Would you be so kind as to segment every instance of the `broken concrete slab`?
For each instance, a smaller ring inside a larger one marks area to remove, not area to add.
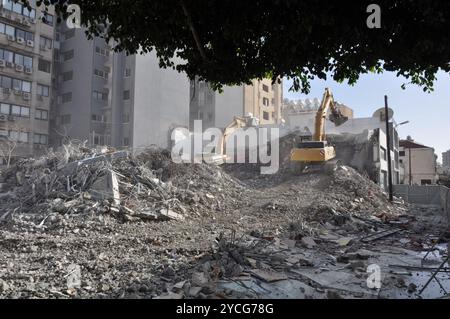
[[[282,280],[284,280],[288,278],[286,274],[269,270],[256,269],[252,269],[251,271],[250,269],[250,273],[259,279],[260,279],[266,282],[270,283]]]
[[[312,237],[302,237],[301,240],[302,246],[303,244],[306,248],[311,249],[315,247],[316,245],[316,243]]]

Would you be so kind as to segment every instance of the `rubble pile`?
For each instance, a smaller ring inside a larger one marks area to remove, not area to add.
[[[379,186],[352,168],[347,166],[339,166],[333,173],[328,185],[321,195],[316,201],[306,208],[307,214],[305,215],[309,220],[329,222],[337,226],[341,226],[349,220],[351,216],[357,216],[375,218],[379,217],[383,219],[395,218],[404,213],[406,209],[404,203],[401,205],[389,202],[387,194],[380,190]]]
[[[125,151],[116,151],[107,148],[97,149],[90,149],[78,144],[65,145],[62,150],[38,159],[27,159],[20,161],[2,174],[3,189],[1,209],[4,217],[12,213],[31,212],[35,214],[50,214],[54,213],[71,214],[109,213],[126,221],[145,220],[182,220],[189,215],[195,217],[221,210],[235,203],[235,199],[239,196],[242,188],[238,182],[227,175],[221,173],[219,167],[204,165],[176,164],[172,162],[168,151],[157,149],[148,149],[136,157]]]

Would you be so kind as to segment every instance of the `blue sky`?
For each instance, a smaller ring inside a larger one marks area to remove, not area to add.
[[[450,149],[450,75],[443,72],[439,73],[432,93],[425,93],[419,86],[409,84],[404,91],[400,86],[408,80],[401,77],[396,77],[395,73],[388,72],[378,75],[374,74],[362,75],[356,85],[352,86],[345,84],[340,84],[332,80],[315,80],[311,82],[311,93],[307,95],[295,92],[289,92],[292,83],[284,79],[284,97],[291,99],[322,98],[324,90],[327,86],[331,89],[336,100],[354,109],[355,117],[371,117],[375,110],[384,106],[384,94],[389,96],[389,106],[394,109],[394,120],[399,123],[407,120],[411,123],[397,127],[401,138],[411,135],[415,141],[433,147],[440,160],[442,152]]]

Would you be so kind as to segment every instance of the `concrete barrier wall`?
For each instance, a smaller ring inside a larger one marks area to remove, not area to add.
[[[425,205],[434,205],[439,206],[443,208],[450,222],[450,188],[442,186],[436,185],[394,185],[394,195],[401,198],[410,203]]]

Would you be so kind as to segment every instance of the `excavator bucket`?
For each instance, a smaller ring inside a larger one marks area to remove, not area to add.
[[[331,122],[335,124],[335,126],[339,126],[343,124],[348,121],[348,117],[341,115],[343,114],[336,115],[332,113],[331,115],[330,113],[329,119]]]

